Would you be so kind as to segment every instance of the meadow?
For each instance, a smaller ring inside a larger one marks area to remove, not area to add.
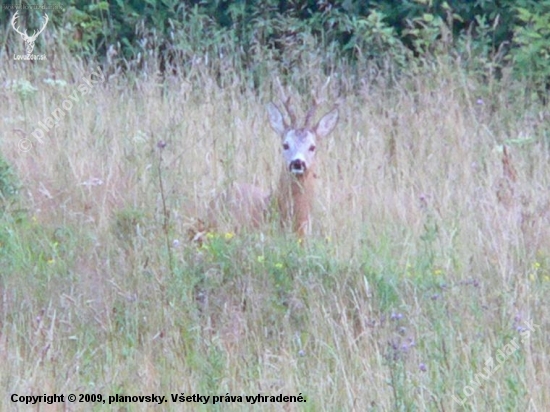
[[[4,191],[0,219],[0,377],[2,410],[26,410],[31,408],[11,401],[11,395],[79,394],[167,396],[162,410],[324,410],[421,411],[548,410],[550,403],[549,309],[544,303],[550,292],[550,163],[548,111],[518,79],[475,76],[449,58],[394,79],[366,77],[361,87],[336,73],[325,93],[324,113],[338,101],[341,118],[334,132],[318,146],[319,165],[312,233],[303,244],[272,220],[257,230],[238,230],[230,220],[196,238],[211,198],[237,180],[273,190],[281,170],[281,142],[269,126],[265,104],[278,99],[274,76],[254,87],[229,67],[221,78],[199,62],[185,74],[162,77],[151,67],[123,74],[63,54],[45,64],[4,59],[0,67],[0,153],[11,169],[3,167],[0,182]],[[311,64],[284,80],[301,114],[309,107],[309,90],[322,88],[328,77]],[[150,410],[154,403],[138,402],[107,404],[90,402],[33,406],[34,410]],[[172,402],[171,394],[219,396],[217,404]],[[304,402],[265,401],[250,405],[244,396],[303,396]]]

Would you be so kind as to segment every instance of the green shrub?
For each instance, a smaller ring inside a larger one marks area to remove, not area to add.
[[[10,201],[17,195],[19,186],[18,184],[18,180],[10,164],[0,155],[0,210],[3,210],[9,201]]]
[[[514,28],[513,46],[510,56],[517,76],[526,80],[536,92],[544,90],[549,86],[550,74],[550,26],[550,1],[544,0],[539,2],[533,2],[523,1],[515,8],[518,18],[518,23]]]

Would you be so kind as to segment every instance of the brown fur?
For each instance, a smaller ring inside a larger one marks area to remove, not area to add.
[[[303,175],[296,176],[284,171],[281,175],[275,196],[279,210],[282,227],[287,227],[291,224],[293,230],[300,238],[304,238],[309,226],[309,221],[314,195],[314,183],[315,175],[313,169],[309,168]]]
[[[220,225],[219,217],[224,215],[231,219],[231,223],[235,232],[242,228],[258,228],[265,220],[265,216],[270,197],[268,193],[253,185],[238,183],[233,183],[230,187],[218,195],[210,204],[208,210],[208,220],[209,226],[215,227]]]

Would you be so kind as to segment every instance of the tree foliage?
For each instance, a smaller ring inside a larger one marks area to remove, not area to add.
[[[76,52],[87,58],[100,59],[109,56],[128,66],[140,67],[151,56],[161,62],[161,70],[192,70],[195,63],[214,65],[221,71],[226,65],[247,70],[253,78],[270,72],[275,64],[282,71],[291,73],[293,68],[302,64],[321,64],[327,72],[342,66],[398,71],[419,57],[424,58],[442,53],[465,56],[468,65],[476,68],[496,70],[503,64],[511,63],[517,75],[527,79],[537,88],[546,87],[550,73],[548,62],[550,38],[550,0],[478,0],[465,2],[460,0],[405,0],[397,2],[390,0],[270,0],[259,2],[243,0],[130,0],[96,1],[70,0],[62,10],[55,10],[51,20],[63,40]],[[0,12],[4,21],[9,21],[13,11],[5,9]],[[31,11],[27,17],[31,20],[40,12]]]

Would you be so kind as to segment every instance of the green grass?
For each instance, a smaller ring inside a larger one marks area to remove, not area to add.
[[[522,85],[504,80],[489,89],[473,75],[443,64],[416,76],[405,77],[391,90],[372,84],[359,92],[341,80],[328,89],[328,97],[343,93],[340,122],[331,138],[319,144],[320,165],[312,234],[303,245],[273,222],[258,230],[234,232],[230,224],[204,236],[202,245],[188,240],[212,198],[232,181],[254,183],[268,190],[275,187],[281,167],[278,139],[268,126],[265,104],[274,97],[269,78],[256,92],[237,82],[220,89],[207,72],[199,79],[170,78],[165,85],[148,73],[137,75],[130,86],[122,76],[97,83],[39,143],[30,134],[75,89],[90,70],[66,59],[57,75],[68,85],[42,82],[50,76],[45,66],[3,61],[0,75],[34,87],[24,100],[15,88],[2,88],[0,150],[22,186],[0,217],[0,381],[5,396],[0,397],[1,410],[13,408],[10,394],[74,393],[112,395],[179,394],[224,395],[304,395],[307,403],[255,405],[256,410],[543,410],[549,406],[548,295],[550,290],[549,253],[549,163],[547,110],[521,94]],[[464,389],[507,344],[519,339],[526,321],[539,325],[495,373],[477,385],[463,406]],[[184,405],[170,402],[164,406],[170,410],[241,410],[248,404]],[[146,410],[146,403],[77,406],[69,408],[99,410]],[[516,178],[506,180],[501,144],[506,144]],[[315,87],[324,84],[324,77],[313,69],[303,77]],[[19,141],[26,136],[34,146],[29,152],[20,151]],[[298,107],[306,109],[306,97],[295,96]],[[11,174],[1,180],[2,187],[11,187]]]

